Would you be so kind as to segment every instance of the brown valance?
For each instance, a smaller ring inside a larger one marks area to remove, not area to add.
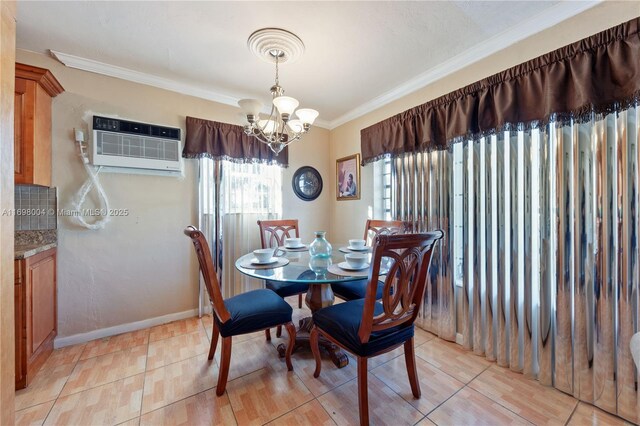
[[[186,138],[182,156],[186,158],[198,158],[207,157],[213,159],[225,160],[238,163],[247,163],[260,162],[288,167],[288,146],[277,155],[265,144],[252,137],[247,136],[241,126],[191,117],[186,117]]]
[[[401,113],[361,130],[362,165],[385,156],[445,149],[452,143],[460,140],[473,139],[511,128],[531,128],[543,125],[552,120],[563,122],[588,118],[594,113],[604,113],[624,109],[638,100],[640,89],[640,17],[521,64]]]

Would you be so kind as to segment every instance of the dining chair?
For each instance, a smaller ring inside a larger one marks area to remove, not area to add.
[[[367,362],[369,358],[388,352],[403,344],[409,380],[413,396],[420,399],[421,393],[416,368],[414,350],[414,323],[422,304],[425,291],[428,270],[435,245],[444,236],[441,231],[417,234],[379,235],[374,239],[373,256],[365,298],[333,305],[319,310],[313,313],[313,327],[310,334],[310,343],[316,364],[314,377],[319,377],[321,370],[321,361],[319,347],[319,336],[323,337],[356,356],[357,360],[359,413],[361,426],[369,424],[367,377]],[[376,295],[377,287],[383,256],[392,260],[384,282],[382,300],[377,302]]]
[[[397,220],[367,220],[363,238],[369,246],[377,235],[393,235],[405,233],[405,222]],[[361,299],[365,297],[367,284],[367,280],[342,283],[340,282],[332,284],[332,288],[334,295],[346,301]],[[377,294],[378,299],[382,297],[382,284],[379,284]]]
[[[258,220],[257,223],[260,229],[261,247],[264,248],[279,247],[284,245],[286,238],[299,238],[298,220],[292,219],[284,219],[282,220]],[[273,291],[284,299],[289,296],[298,295],[298,308],[302,308],[302,295],[306,293],[308,289],[308,284],[300,283],[291,283],[266,280],[265,287]],[[283,329],[279,326],[276,330],[276,336],[280,337]],[[266,329],[265,332],[267,340],[271,340],[270,330]]]
[[[378,220],[370,219],[366,221],[365,231],[363,239],[370,245],[377,235],[392,235],[401,234],[406,232],[406,225],[404,221],[398,220]]]
[[[217,396],[221,396],[225,391],[229,370],[233,336],[245,334],[268,329],[275,326],[285,326],[289,335],[289,339],[285,355],[285,359],[288,370],[292,372],[291,354],[295,343],[296,331],[292,321],[292,307],[272,291],[267,289],[259,289],[240,294],[223,300],[217,276],[215,272],[209,247],[204,235],[196,228],[189,225],[183,232],[192,240],[213,311],[213,328],[208,359],[212,360],[215,354],[218,338],[222,335],[222,349],[218,380],[216,390]]]

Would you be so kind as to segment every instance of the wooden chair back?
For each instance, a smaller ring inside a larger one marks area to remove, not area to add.
[[[284,245],[285,238],[299,238],[298,220],[285,219],[283,220],[258,220],[257,223],[260,230],[261,244],[262,248],[270,248]]]
[[[197,255],[201,271],[214,313],[221,323],[225,323],[230,317],[230,315],[224,304],[224,300],[221,292],[219,283],[214,268],[209,246],[202,232],[193,226],[188,226],[184,231],[185,235],[191,238],[193,244]]]
[[[366,292],[362,319],[359,331],[359,337],[362,343],[368,342],[371,333],[377,331],[403,325],[408,325],[414,322],[418,314],[424,295],[428,270],[435,245],[445,235],[440,231],[416,234],[377,235],[374,241],[372,260],[372,266],[369,273],[368,284]],[[383,258],[390,258],[384,263],[390,263],[389,269],[386,273],[381,301],[383,308],[383,312],[374,317],[377,289]]]
[[[401,234],[405,232],[405,222],[398,220],[367,220],[365,228],[364,239],[367,243],[374,241],[376,236],[381,235],[392,235]]]

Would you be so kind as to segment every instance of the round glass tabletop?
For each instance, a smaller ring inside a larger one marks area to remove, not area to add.
[[[265,269],[255,269],[242,267],[241,264],[254,257],[252,253],[247,254],[236,260],[235,266],[241,273],[255,278],[276,281],[317,284],[354,281],[366,279],[368,273],[368,269],[364,271],[363,276],[344,276],[331,273],[326,269],[332,264],[337,264],[344,261],[345,254],[334,247],[331,258],[311,260],[308,250],[302,251],[287,251],[283,257],[290,261],[287,265],[280,267]]]

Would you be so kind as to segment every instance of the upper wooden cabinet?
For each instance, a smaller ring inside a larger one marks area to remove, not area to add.
[[[51,99],[65,90],[49,70],[23,64],[16,63],[14,132],[15,164],[15,184],[33,184],[47,186],[51,186],[51,129]]]

